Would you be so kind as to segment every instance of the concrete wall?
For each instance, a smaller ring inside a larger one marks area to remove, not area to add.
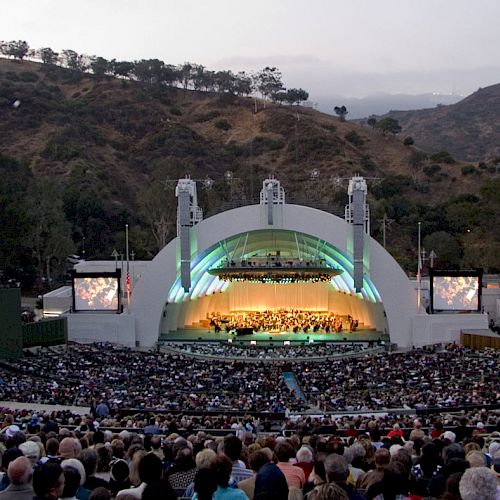
[[[435,343],[460,341],[460,331],[463,329],[488,329],[487,314],[446,314],[425,314],[415,315],[412,319],[412,337],[410,340],[410,345],[421,346]]]
[[[109,342],[123,345],[129,347],[135,347],[135,320],[134,316],[126,314],[75,313],[77,314],[67,314],[68,322],[68,340],[85,343],[96,342]]]

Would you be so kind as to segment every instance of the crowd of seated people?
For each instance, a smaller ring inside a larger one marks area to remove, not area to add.
[[[287,437],[271,433],[259,436],[251,420],[230,423],[232,432],[220,437],[192,427],[183,435],[174,427],[167,429],[154,415],[140,432],[100,430],[95,421],[83,418],[74,430],[50,414],[46,414],[42,423],[26,431],[15,424],[11,413],[6,414],[0,422],[0,455],[1,461],[0,494],[7,498],[118,500],[139,499],[169,500],[177,498],[255,500],[263,499],[290,500],[356,499],[361,500],[404,498],[421,499],[494,500],[499,498],[500,450],[500,433],[486,434],[483,421],[493,418],[480,411],[475,429],[459,424],[455,429],[436,433],[437,420],[431,430],[425,428],[421,418],[407,422],[406,417],[392,416],[392,429],[387,429],[383,417],[349,421],[343,436],[306,433],[302,430]],[[404,437],[401,428],[407,424],[411,427]]]
[[[208,316],[210,326],[214,329],[216,333],[224,330],[228,332],[241,328],[250,328],[256,332],[262,331],[267,332],[280,331],[278,332],[329,333],[339,333],[346,330],[345,320],[349,332],[355,332],[359,325],[358,320],[349,315],[344,319],[338,314],[325,311],[290,310],[284,309],[280,310],[251,311],[243,312],[234,312],[224,316],[219,313],[213,313]]]
[[[359,410],[364,411],[387,408],[406,408],[449,407],[498,403],[500,396],[500,373],[498,369],[500,358],[500,351],[493,349],[474,350],[451,344],[445,351],[437,352],[432,348],[418,349],[403,353],[374,354],[353,358],[334,359],[327,361],[304,361],[296,372],[298,380],[303,390],[318,407],[325,411],[346,411]]]
[[[357,343],[339,343],[325,342],[294,346],[271,346],[266,344],[241,346],[224,342],[205,342],[201,343],[193,342],[182,342],[176,343],[168,342],[168,349],[194,355],[234,357],[246,359],[250,358],[267,359],[275,359],[316,358],[361,353],[367,349],[371,345],[367,342]]]
[[[434,407],[451,408],[466,405],[483,405],[499,403],[499,351],[491,349],[476,350],[452,345],[442,352],[432,348],[418,349],[407,352],[362,354],[352,358],[345,357],[326,360],[295,359],[291,356],[273,361],[258,361],[251,364],[242,360],[225,360],[222,354],[216,360],[199,358],[172,352],[142,352],[105,344],[84,345],[74,344],[61,351],[47,350],[14,364],[0,368],[0,400],[33,403],[61,404],[87,406],[95,395],[101,395],[116,408],[152,408],[177,410],[229,410],[266,412],[306,409],[310,405],[324,411],[362,411]],[[283,376],[283,371],[293,371],[307,402],[288,387]]]
[[[105,344],[82,345],[73,344],[63,351],[46,350],[35,356],[26,358],[20,363],[13,363],[11,369],[0,367],[0,400],[84,406],[89,404],[94,394],[102,394],[118,408],[162,408],[175,410],[212,409],[232,409],[273,412],[277,408],[302,408],[305,403],[290,392],[283,380],[281,366],[277,364],[262,363],[251,367],[243,361],[225,362],[220,360],[216,363],[210,360],[195,359],[178,354],[134,351],[127,348]]]

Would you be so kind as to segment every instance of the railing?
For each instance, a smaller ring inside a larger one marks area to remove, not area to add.
[[[68,339],[67,328],[67,317],[60,317],[58,318],[41,320],[33,323],[27,323],[22,325],[23,339],[23,348],[42,346],[44,347],[57,345],[66,344]]]

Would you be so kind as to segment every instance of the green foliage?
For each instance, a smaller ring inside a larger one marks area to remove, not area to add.
[[[4,43],[0,43],[0,53],[4,54],[4,55],[12,57],[20,61],[27,55],[29,50],[29,44],[25,41],[19,40],[17,41],[12,41]]]
[[[394,135],[399,134],[402,130],[402,128],[397,120],[389,117],[384,118],[376,123],[376,128],[380,130],[385,134],[389,133]]]
[[[411,167],[415,169],[419,169],[425,162],[428,158],[428,155],[422,151],[417,150],[413,150],[415,151],[412,151],[409,158],[408,163]]]
[[[261,93],[263,97],[270,97],[275,94],[279,93],[283,88],[282,75],[278,68],[274,67],[266,67],[254,76],[254,84],[256,89]]]
[[[375,128],[375,127],[377,123],[377,119],[373,117],[369,117],[371,118],[368,118],[367,123],[370,127]]]
[[[335,106],[334,109],[335,115],[336,113],[338,117],[339,116],[340,121],[343,122],[345,121],[345,118],[348,113],[347,109],[345,105],[341,105],[343,106]]]
[[[352,130],[345,135],[345,139],[351,143],[356,146],[360,146],[364,145],[365,141],[364,140],[355,130]]]
[[[467,175],[473,174],[477,172],[475,167],[472,165],[464,165],[466,166],[462,166],[461,171],[462,175],[466,176]]]
[[[409,177],[401,175],[397,175],[384,178],[379,184],[373,186],[372,191],[375,197],[378,199],[384,198],[387,199],[403,193],[408,190],[412,183],[411,179]]]
[[[444,231],[438,231],[428,235],[423,238],[423,246],[429,251],[434,250],[437,256],[435,263],[435,267],[454,268],[459,268],[462,251],[460,243],[456,237],[449,233]]]
[[[256,136],[251,142],[252,151],[254,155],[259,155],[266,152],[279,150],[285,147],[285,143],[282,139],[271,138],[267,136]]]
[[[54,52],[51,48],[45,47],[47,48],[40,48],[39,53],[43,63],[51,65],[52,64],[56,64],[58,60],[58,53]]]
[[[366,171],[372,172],[376,170],[377,169],[377,165],[373,159],[368,155],[363,155],[360,161],[360,164],[362,168]]]
[[[430,164],[432,165],[427,165],[423,167],[423,171],[427,176],[432,178],[433,177],[441,171],[441,166],[436,164]]]
[[[218,119],[214,124],[215,127],[221,130],[227,131],[228,130],[232,128],[232,126],[227,120],[222,118],[223,119]]]
[[[436,153],[431,155],[430,158],[433,161],[441,163],[453,164],[456,162],[452,155],[449,152],[445,151],[440,151]]]
[[[33,83],[38,81],[39,77],[36,73],[32,72],[23,72],[19,73],[19,80],[20,80],[27,83]]]

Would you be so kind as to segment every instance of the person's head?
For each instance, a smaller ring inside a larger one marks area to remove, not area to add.
[[[148,453],[143,456],[139,463],[138,470],[139,477],[140,481],[147,484],[151,484],[160,481],[163,472],[162,463],[161,459],[157,455],[153,453]]]
[[[486,466],[486,458],[484,454],[480,451],[474,450],[472,451],[471,451],[466,455],[466,459],[470,466],[471,467],[482,467]]]
[[[40,448],[36,442],[32,441],[27,441],[19,445],[19,448],[22,452],[25,457],[29,459],[33,467],[37,463],[40,457]]]
[[[112,450],[107,446],[101,444],[96,446],[95,450],[97,454],[97,472],[109,472],[110,468],[110,463],[112,459]]]
[[[333,482],[340,483],[345,482],[349,474],[349,469],[347,460],[342,456],[338,455],[334,453],[327,456],[324,463],[326,478],[328,482]]]
[[[26,457],[22,456],[15,459],[10,463],[8,467],[7,474],[11,484],[18,486],[29,484],[31,482],[33,469],[32,468],[32,462]]]
[[[271,499],[276,500],[288,500],[289,491],[286,479],[281,470],[273,463],[268,463],[260,468],[260,469],[256,476],[255,485],[254,500],[267,500]]]
[[[446,479],[445,496],[442,498],[446,498],[446,495],[451,498],[460,498],[459,485],[463,472],[454,472]]]
[[[251,468],[254,472],[258,472],[262,466],[266,465],[266,464],[270,463],[272,456],[272,451],[271,454],[271,458],[267,450],[270,449],[261,449],[256,451],[250,455],[249,463]]]
[[[466,470],[463,474],[459,484],[459,489],[462,500],[487,500],[494,499],[497,491],[497,482],[496,473],[485,467],[474,467]]]
[[[78,458],[82,463],[84,467],[87,479],[95,474],[97,467],[97,452],[91,448],[86,449],[82,450]]]
[[[56,456],[58,455],[59,447],[59,441],[55,438],[48,438],[46,442],[45,449],[46,447],[46,454],[50,456]]]
[[[111,480],[117,483],[122,483],[127,482],[130,472],[128,463],[123,459],[118,459],[112,462],[110,474]]]
[[[297,461],[303,463],[313,463],[314,459],[314,456],[312,450],[307,446],[302,446],[297,452],[296,457]]]
[[[295,452],[293,447],[291,443],[285,440],[286,441],[277,441],[274,451],[277,458],[279,462],[289,462],[289,460],[295,456]]]
[[[64,475],[64,487],[63,491],[62,496],[66,498],[66,497],[70,498],[75,496],[77,491],[80,486],[81,477],[79,471],[75,468],[67,466],[63,469]]]
[[[379,448],[375,453],[374,460],[376,468],[381,469],[386,468],[389,463],[390,463],[391,457],[389,450],[388,450],[384,448]]]
[[[24,456],[22,452],[19,448],[10,448],[4,451],[3,455],[2,456],[2,467],[5,471],[9,468],[8,467],[11,462],[19,457],[20,457]]]
[[[153,436],[152,436],[150,441],[151,447],[154,450],[159,450],[161,447],[161,439],[159,436],[155,435]]]
[[[104,487],[99,487],[94,489],[91,493],[89,497],[89,500],[109,500],[111,499],[111,495],[108,489]]]
[[[63,492],[65,481],[63,470],[60,464],[53,462],[47,462],[36,467],[33,473],[33,488],[38,499],[55,500],[60,498]]]
[[[70,437],[66,437],[60,442],[58,452],[59,456],[65,459],[68,458],[76,458],[78,453],[79,446],[77,444],[77,440]]]
[[[383,497],[387,499],[394,498],[398,495],[407,495],[409,487],[409,477],[408,470],[402,462],[395,460],[390,463],[384,471],[382,482]]]
[[[349,498],[346,492],[339,486],[335,483],[328,483],[317,486],[314,490],[311,491],[309,498],[311,500],[348,500]]]
[[[92,436],[93,445],[102,444],[105,442],[105,437],[103,432],[98,430],[94,432]]]
[[[124,442],[120,439],[114,439],[111,441],[111,445],[113,456],[118,459],[123,459],[125,455],[125,447]]]
[[[211,464],[217,455],[214,450],[208,449],[204,449],[196,454],[195,460],[196,466],[198,470],[209,469]]]
[[[456,458],[465,459],[465,453],[463,447],[459,444],[453,443],[443,448],[442,453],[443,462],[445,465],[451,461],[451,459]]]
[[[198,500],[211,500],[213,495],[217,488],[217,483],[211,470],[204,468],[198,470],[195,476],[194,481],[194,490],[197,494]]]
[[[242,449],[242,443],[239,438],[232,434],[231,434],[224,437],[223,445],[222,449],[224,454],[233,462],[237,461],[239,459]]]
[[[75,469],[79,472],[80,478],[80,485],[83,485],[86,481],[86,475],[84,467],[81,461],[77,459],[67,459],[61,462],[61,466],[64,472],[67,468],[71,468]]]
[[[211,465],[210,470],[213,475],[216,484],[224,488],[228,487],[230,476],[231,474],[233,461],[226,455],[222,454],[223,455],[218,455]]]

